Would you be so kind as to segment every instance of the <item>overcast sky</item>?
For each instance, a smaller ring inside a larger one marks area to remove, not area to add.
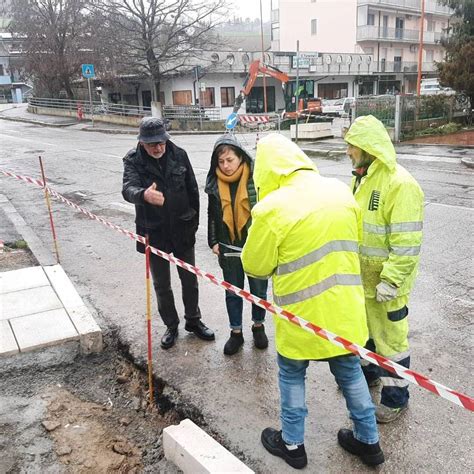
[[[259,0],[229,0],[229,4],[235,4],[235,16],[245,18],[247,17],[252,18],[260,18],[260,4]],[[270,0],[262,0],[263,21],[268,21],[270,18]]]

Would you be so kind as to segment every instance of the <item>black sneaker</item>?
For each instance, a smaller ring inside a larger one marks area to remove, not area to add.
[[[252,331],[254,340],[254,344],[256,348],[260,349],[264,349],[268,347],[268,339],[265,333],[265,329],[263,324],[259,326],[252,325]]]
[[[230,336],[224,347],[224,354],[227,355],[233,355],[238,352],[239,348],[243,345],[244,341],[244,340],[242,332],[237,332],[231,331]]]
[[[188,320],[185,324],[185,330],[194,334],[201,339],[206,340],[214,340],[215,336],[213,331],[203,324],[201,320],[197,320],[196,322],[188,322]]]
[[[261,441],[266,450],[273,455],[283,458],[290,466],[296,469],[303,469],[307,464],[307,458],[304,446],[304,444],[298,445],[297,449],[289,450],[282,438],[282,432],[271,428],[267,428],[261,432]]]
[[[374,466],[381,464],[385,462],[383,451],[382,451],[378,442],[374,444],[369,444],[363,443],[354,438],[352,430],[346,429],[341,429],[338,433],[338,441],[341,447],[350,453],[359,457],[365,465]]]

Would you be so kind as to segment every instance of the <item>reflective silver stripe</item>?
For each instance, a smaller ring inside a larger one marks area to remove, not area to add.
[[[371,365],[371,362],[367,361],[369,360],[362,359],[360,360],[360,364],[363,368],[364,367]]]
[[[415,256],[419,255],[421,246],[415,246],[405,247],[393,246],[391,249],[392,253],[398,256]]]
[[[387,386],[395,387],[404,388],[402,387],[407,387],[409,384],[408,380],[395,378],[391,377],[380,377],[383,387],[389,387]]]
[[[411,355],[410,351],[406,351],[387,357],[387,358],[395,362],[398,362],[403,360],[407,358]]]
[[[363,230],[369,233],[380,234],[386,234],[390,232],[390,226],[380,225],[371,224],[364,222],[363,225]]]
[[[390,252],[386,249],[374,247],[370,247],[362,246],[361,245],[360,250],[361,255],[372,256],[388,257]]]
[[[315,250],[293,261],[281,265],[277,267],[276,274],[279,275],[287,274],[293,272],[310,265],[316,262],[332,252],[345,251],[353,252],[357,253],[359,251],[358,242],[349,240],[334,240],[327,243]]]
[[[274,300],[277,305],[283,306],[304,301],[318,295],[331,288],[338,285],[345,285],[349,286],[362,284],[361,279],[359,274],[335,274],[320,282],[302,290],[282,296],[274,295]]]
[[[391,233],[398,232],[410,232],[421,231],[423,228],[423,222],[421,221],[418,221],[414,222],[409,222],[395,223],[390,225],[390,231]]]
[[[363,225],[363,230],[369,233],[383,235],[391,233],[404,232],[410,232],[421,231],[423,227],[423,222],[419,221],[415,222],[408,222],[396,223],[389,225],[377,225],[364,222]]]

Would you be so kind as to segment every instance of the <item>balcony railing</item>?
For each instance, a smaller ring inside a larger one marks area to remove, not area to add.
[[[378,41],[401,42],[418,43],[420,34],[419,30],[415,30],[400,28],[381,27],[370,25],[357,27],[357,41]],[[428,43],[433,44],[438,43],[443,39],[447,37],[446,33],[442,32],[424,31],[424,43]]]
[[[400,61],[391,61],[391,62],[381,59],[378,63],[374,61],[374,72],[385,73],[416,73],[418,70],[418,62]],[[433,72],[437,70],[435,62],[422,62],[422,72]]]
[[[405,11],[412,14],[421,14],[421,0],[358,0],[358,5],[366,5],[390,7],[398,11]],[[427,13],[451,16],[454,12],[448,7],[440,4],[435,0],[425,0],[425,12]]]

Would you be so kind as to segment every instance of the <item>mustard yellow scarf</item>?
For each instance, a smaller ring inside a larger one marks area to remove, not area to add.
[[[232,176],[225,175],[217,166],[216,170],[218,187],[223,213],[223,220],[229,230],[231,241],[233,244],[236,234],[241,240],[241,232],[248,221],[250,217],[250,205],[248,197],[247,184],[250,173],[249,167],[247,163],[242,163]],[[239,181],[235,198],[234,209],[232,209],[231,196],[229,183],[233,183]]]

